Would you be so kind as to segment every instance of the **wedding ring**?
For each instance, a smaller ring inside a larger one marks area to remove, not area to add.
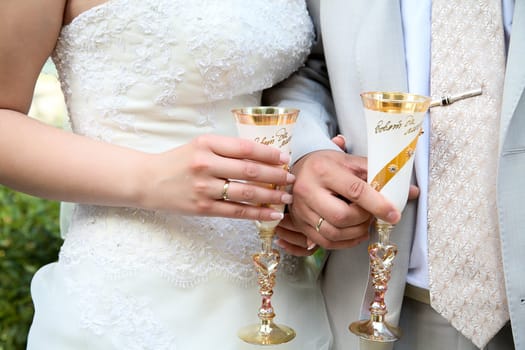
[[[228,192],[229,187],[230,183],[230,181],[229,180],[225,180],[225,182],[223,186],[223,190],[221,195],[222,199],[226,201],[227,200],[229,199]]]
[[[320,228],[325,219],[322,217],[320,217],[315,227],[315,228],[318,233],[320,232]]]

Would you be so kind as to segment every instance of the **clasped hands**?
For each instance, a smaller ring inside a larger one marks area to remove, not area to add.
[[[341,249],[354,246],[368,239],[369,225],[375,216],[395,225],[402,217],[397,208],[367,184],[367,163],[365,158],[333,150],[321,150],[305,156],[294,164],[291,173],[282,168],[289,162],[289,156],[272,147],[239,138],[214,135],[203,135],[180,147],[157,155],[152,155],[153,161],[147,177],[143,181],[139,207],[167,210],[189,215],[218,216],[253,220],[270,221],[281,219],[283,214],[274,209],[256,206],[251,203],[285,204],[289,205],[289,214],[285,215],[277,229],[277,243],[289,253],[301,256],[311,255],[317,246],[329,249]],[[293,193],[258,186],[257,183],[271,183],[284,187],[293,184]],[[416,198],[419,192],[416,186],[410,186],[409,200]],[[336,137],[333,141],[344,150],[344,138]],[[230,183],[229,179],[237,179],[242,181]]]
[[[288,205],[289,212],[284,218],[277,229],[277,234],[279,238],[276,243],[289,253],[300,256],[312,255],[318,245],[327,249],[340,249],[352,247],[368,239],[369,227],[373,218],[379,218],[393,224],[397,223],[401,218],[401,214],[392,203],[385,199],[382,195],[367,184],[367,158],[357,156],[334,150],[320,150],[309,154],[300,159],[293,165],[292,170],[296,177],[293,187],[293,203]],[[416,199],[420,190],[415,186],[410,186],[409,199]],[[340,148],[344,149],[344,139],[340,136],[332,139]]]

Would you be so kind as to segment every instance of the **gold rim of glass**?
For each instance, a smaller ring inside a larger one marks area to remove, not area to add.
[[[238,122],[242,124],[263,125],[275,125],[292,124],[296,122],[300,109],[283,107],[265,106],[256,106],[254,107],[246,107],[234,109],[231,111],[236,117]]]
[[[426,112],[430,106],[431,98],[423,95],[401,92],[387,92],[371,91],[369,92],[365,92],[360,94],[364,107],[371,110],[390,113],[409,113]]]

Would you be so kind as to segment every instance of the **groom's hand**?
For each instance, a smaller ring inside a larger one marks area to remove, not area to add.
[[[294,187],[294,203],[289,206],[290,211],[281,222],[277,230],[278,239],[277,244],[293,255],[304,256],[313,254],[319,244],[326,248],[337,249],[352,247],[368,239],[368,227],[373,217],[379,217],[393,223],[400,220],[396,209],[380,195],[366,184],[367,171],[365,158],[353,156],[333,151],[325,151],[316,155],[312,154],[302,159],[294,165],[293,171],[298,177],[299,187]],[[336,136],[331,140],[345,151],[345,139],[341,136]],[[419,196],[419,188],[413,185],[409,189],[409,199],[414,199]],[[335,208],[331,212],[329,208]]]
[[[366,158],[356,156],[332,150],[322,150],[307,155],[301,159],[293,166],[292,171],[296,176],[296,181],[293,187],[294,202],[289,206],[291,225],[285,226],[285,221],[282,226],[287,230],[280,233],[280,238],[291,237],[290,231],[303,233],[306,237],[306,247],[311,247],[316,244],[329,249],[340,249],[354,246],[368,238],[368,230],[371,220],[376,217],[393,224],[397,223],[401,216],[398,210],[378,192],[370,187],[366,182],[367,174],[367,167]]]

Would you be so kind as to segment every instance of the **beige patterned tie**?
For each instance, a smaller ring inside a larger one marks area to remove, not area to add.
[[[466,0],[460,1],[432,0],[431,76],[431,96],[460,93],[483,86],[483,95],[459,101],[449,106],[431,108],[431,139],[428,217],[430,289],[432,307],[447,319],[457,329],[479,347],[484,347],[509,319],[501,259],[496,202],[496,175],[498,148],[499,120],[505,61],[505,53],[500,0]]]

